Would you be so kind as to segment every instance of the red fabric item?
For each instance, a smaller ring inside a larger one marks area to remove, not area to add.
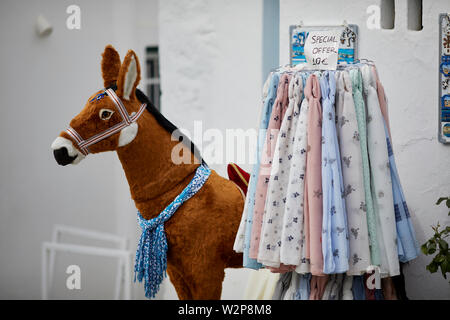
[[[227,167],[227,171],[229,179],[238,185],[244,193],[246,196],[248,184],[250,178],[250,174],[245,171],[237,165],[233,163],[229,163]]]
[[[364,274],[364,284],[366,300],[376,300],[375,295],[375,289],[369,289],[367,286],[367,280],[374,272],[373,270],[372,272],[368,272]]]
[[[283,273],[290,272],[295,270],[296,266],[290,265],[288,265],[280,264],[280,267],[277,268],[273,267],[266,267],[273,273]]]
[[[321,300],[325,290],[326,285],[329,280],[329,276],[328,275],[320,276],[312,275],[310,283],[310,293],[309,300]]]

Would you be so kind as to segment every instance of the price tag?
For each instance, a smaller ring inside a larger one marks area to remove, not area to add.
[[[308,68],[322,70],[336,70],[337,66],[339,45],[341,36],[341,31],[337,30],[325,30],[321,31],[310,31],[305,43],[304,51]]]

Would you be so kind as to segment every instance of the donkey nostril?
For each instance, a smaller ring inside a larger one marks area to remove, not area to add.
[[[53,150],[54,155],[55,159],[59,165],[63,165],[64,166],[71,163],[76,159],[77,155],[73,156],[70,156],[66,147],[64,147],[57,149]]]

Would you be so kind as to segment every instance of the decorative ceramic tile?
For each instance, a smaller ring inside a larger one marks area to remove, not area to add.
[[[450,143],[450,14],[440,14],[439,19],[439,72],[439,112],[438,137],[440,142],[445,143]]]

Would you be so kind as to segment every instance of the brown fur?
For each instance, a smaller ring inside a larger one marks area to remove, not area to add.
[[[212,171],[211,175],[200,191],[181,206],[165,224],[169,248],[168,253],[168,273],[180,299],[220,299],[225,268],[230,267],[234,268],[242,266],[242,255],[234,252],[232,248],[239,224],[244,203],[241,193],[235,184]],[[172,148],[180,142],[171,141],[171,136],[156,120],[149,112],[144,112],[137,122],[139,127],[136,138],[126,146],[117,147],[119,133],[89,147],[92,153],[116,150],[126,175],[130,188],[131,196],[144,218],[149,219],[157,216],[185,187],[193,177],[199,161],[177,165],[171,161]],[[98,101],[88,102],[83,110],[69,124],[86,139],[122,120],[109,98],[104,98]],[[136,58],[138,73],[140,73],[139,62],[134,52],[129,50],[120,69],[117,81],[118,88],[116,92],[121,99],[124,78],[132,56]],[[140,102],[135,98],[134,89],[129,101],[122,100],[129,113],[139,110]],[[116,63],[105,62],[101,64],[105,84],[111,80],[115,71],[105,70],[103,66],[111,65],[116,69]],[[116,111],[109,121],[102,121],[98,115],[102,107]],[[102,58],[109,60],[117,56],[111,52],[113,46],[107,46]],[[183,147],[183,152],[187,152],[194,161],[194,156],[187,147]],[[64,131],[61,136],[71,139]],[[139,74],[133,88],[137,87]]]
[[[117,51],[113,47],[112,45],[107,45],[102,56],[101,69],[104,82],[104,87],[107,87],[116,83],[119,72],[121,65],[120,57]]]
[[[132,59],[134,58],[136,62],[137,74],[137,78],[134,83],[133,88],[131,91],[130,99],[131,101],[136,100],[135,91],[136,88],[140,80],[140,66],[139,61],[135,53],[131,50],[129,50],[126,55],[124,60],[121,66],[117,80],[117,92],[116,92],[119,97],[123,98],[123,94],[125,78],[128,71],[128,69]]]

